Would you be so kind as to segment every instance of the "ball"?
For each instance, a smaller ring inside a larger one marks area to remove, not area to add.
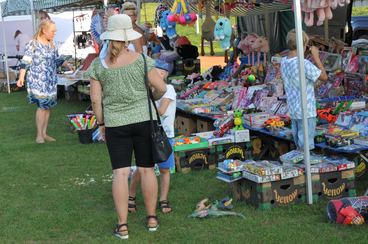
[[[247,79],[248,81],[253,82],[257,79],[256,78],[255,75],[251,74],[250,74]]]

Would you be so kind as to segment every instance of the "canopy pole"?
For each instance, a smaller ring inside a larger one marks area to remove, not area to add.
[[[308,131],[307,104],[306,83],[304,61],[304,51],[302,29],[302,24],[301,7],[300,0],[293,0],[294,4],[294,14],[296,34],[297,44],[297,49],[299,65],[299,77],[301,90],[300,91],[301,99],[302,113],[304,144],[304,162],[306,170],[307,192],[307,204],[313,204],[312,192],[311,171],[310,162],[309,133]]]
[[[73,16],[73,36],[74,52],[74,68],[77,69],[77,47],[76,42],[75,27],[75,15],[74,8],[72,12]]]
[[[327,42],[328,44],[329,38],[329,25],[328,27],[329,20],[326,18],[324,21],[324,36],[325,42]]]
[[[10,94],[10,84],[9,75],[8,60],[7,49],[7,45],[5,35],[5,22],[3,16],[2,18],[2,32],[4,47],[4,63],[5,67],[4,71],[6,76],[7,86],[8,93]],[[1,5],[0,6],[0,14],[2,17],[2,12]]]
[[[137,0],[137,11],[138,9],[137,17],[137,21],[139,25],[141,22],[141,0]]]
[[[36,16],[35,16],[36,14],[34,9],[34,5],[33,0],[29,0],[30,2],[30,8],[32,20],[32,24],[33,34],[37,33],[36,32]]]

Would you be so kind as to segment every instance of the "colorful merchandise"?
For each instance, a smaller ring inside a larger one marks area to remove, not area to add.
[[[222,49],[224,50],[228,50],[230,47],[231,46],[230,43],[232,31],[231,23],[229,19],[225,18],[221,18],[219,19],[218,19],[215,26],[214,33],[215,39],[216,39],[220,40]]]
[[[329,201],[327,207],[327,214],[328,218],[331,222],[339,224],[352,225],[360,225],[368,222],[368,196],[363,196],[359,197],[353,197],[345,198],[334,200]]]

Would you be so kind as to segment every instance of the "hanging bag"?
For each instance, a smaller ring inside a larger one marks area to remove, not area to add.
[[[162,126],[160,118],[155,102],[153,98],[152,92],[148,84],[148,76],[147,65],[145,55],[141,54],[144,60],[145,83],[147,92],[148,104],[150,116],[151,132],[151,143],[152,153],[153,159],[155,163],[165,162],[170,156],[172,152],[172,147]],[[151,104],[151,100],[153,104],[156,112],[157,117],[157,121],[153,121],[152,111]]]

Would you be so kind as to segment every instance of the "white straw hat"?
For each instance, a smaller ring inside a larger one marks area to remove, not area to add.
[[[103,40],[107,40],[126,41],[124,42],[135,40],[141,37],[142,35],[138,32],[133,29],[131,20],[129,16],[125,14],[118,14],[110,17],[109,16],[107,30],[103,33],[101,34],[100,39]]]

